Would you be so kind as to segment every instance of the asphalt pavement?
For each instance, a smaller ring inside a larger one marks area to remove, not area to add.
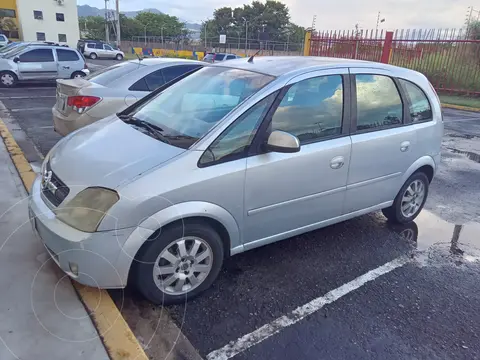
[[[218,280],[204,295],[183,305],[163,309],[155,307],[144,300],[131,288],[127,289],[122,313],[152,359],[162,340],[162,334],[155,325],[167,311],[193,347],[203,357],[209,359],[293,359],[403,359],[407,358],[470,359],[480,358],[480,251],[480,114],[446,109],[444,113],[445,134],[442,146],[442,164],[432,184],[425,209],[413,224],[392,227],[380,213],[370,214],[244,253],[227,260]],[[3,104],[2,117],[6,116],[26,134],[25,144],[30,142],[44,155],[60,137],[53,132],[50,108],[55,104],[55,88],[34,86],[0,90],[0,100]],[[120,305],[122,293],[112,291],[112,295]],[[178,358],[193,358],[192,352]],[[93,65],[108,63],[98,59]]]

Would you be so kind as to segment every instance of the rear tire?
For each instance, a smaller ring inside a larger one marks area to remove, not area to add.
[[[116,55],[116,60],[120,61],[123,60],[123,55],[119,54]]]
[[[80,71],[75,71],[73,74],[72,72],[71,79],[79,78],[83,78],[87,75],[86,74]]]
[[[412,175],[405,183],[397,195],[391,207],[382,210],[385,217],[392,222],[400,224],[404,224],[414,220],[422,210],[428,196],[429,184],[429,180],[425,173],[421,172],[417,172]]]
[[[183,303],[197,296],[213,284],[222,267],[224,255],[223,243],[218,233],[204,222],[198,221],[192,222],[188,221],[161,229],[160,235],[146,241],[135,257],[132,278],[141,294],[153,303],[160,305]],[[183,249],[178,245],[183,243]]]
[[[90,59],[94,60],[98,58],[97,54],[95,53],[91,53],[89,57],[90,57]]]
[[[17,84],[18,80],[18,77],[13,72],[7,71],[4,71],[0,72],[0,83],[2,87],[13,87]]]

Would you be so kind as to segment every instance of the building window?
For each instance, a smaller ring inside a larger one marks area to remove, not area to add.
[[[34,19],[41,20],[43,20],[43,13],[42,11],[38,11],[34,10],[33,12],[34,16]]]
[[[16,13],[15,10],[11,9],[0,9],[0,17],[7,17],[14,18],[16,17]]]
[[[45,33],[41,32],[38,32],[36,33],[37,41],[44,41],[46,40],[46,36]]]
[[[61,42],[67,42],[67,38],[66,34],[58,34],[58,41]]]
[[[56,13],[56,20],[59,21],[63,22],[65,21],[64,16],[64,14],[62,13]]]

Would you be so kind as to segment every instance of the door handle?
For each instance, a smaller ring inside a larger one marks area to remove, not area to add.
[[[63,66],[64,69],[70,69],[70,67],[68,66]]]
[[[337,156],[332,159],[330,163],[330,167],[333,169],[337,169],[341,168],[344,164],[344,157],[342,156]]]
[[[410,147],[410,143],[409,141],[405,141],[400,144],[400,149],[402,152],[406,152],[409,148]]]

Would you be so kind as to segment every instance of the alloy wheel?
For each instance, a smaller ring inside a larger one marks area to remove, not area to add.
[[[425,196],[425,185],[422,181],[418,180],[414,180],[407,188],[404,193],[402,198],[401,205],[401,212],[404,217],[409,218],[415,215],[421,207],[423,203]]]
[[[153,275],[156,286],[163,292],[172,295],[179,295],[186,294],[200,285],[207,277],[212,269],[213,257],[213,253],[209,244],[204,240],[198,237],[191,236],[178,239],[170,243],[160,254],[155,261],[153,269]]]

